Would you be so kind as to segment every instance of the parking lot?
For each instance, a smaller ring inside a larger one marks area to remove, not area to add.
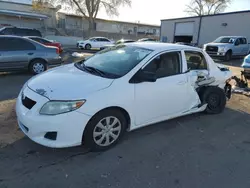
[[[82,147],[78,147],[67,149],[50,149],[36,144],[23,135],[17,127],[14,110],[15,100],[22,86],[32,75],[20,71],[19,73],[1,73],[0,78],[0,168],[0,187],[82,187],[87,188],[100,187],[122,187],[126,188],[141,187],[164,188],[168,187],[213,188],[246,188],[250,186],[249,162],[250,154],[250,114],[250,105],[248,96],[234,94],[232,99],[228,102],[226,110],[222,114],[214,115],[195,114],[157,124],[126,134],[123,140],[115,147],[105,152],[99,153],[91,153]],[[241,69],[239,67],[242,60],[238,59],[228,62],[220,62],[230,66],[235,75],[239,75]],[[68,49],[63,55],[66,64],[77,59],[70,56],[75,49]]]

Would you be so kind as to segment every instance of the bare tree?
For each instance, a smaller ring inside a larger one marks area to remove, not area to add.
[[[230,4],[232,0],[191,0],[190,4],[188,5],[185,11],[186,12],[191,15],[201,16],[202,15],[208,15],[215,14],[219,13],[224,12],[224,11]]]
[[[53,6],[60,5],[68,12],[76,13],[81,15],[87,19],[89,23],[89,30],[93,30],[96,17],[97,17],[98,13],[101,8],[104,8],[109,16],[113,15],[118,16],[119,14],[118,8],[126,5],[131,6],[131,0],[35,0],[40,4],[49,3],[55,5]]]

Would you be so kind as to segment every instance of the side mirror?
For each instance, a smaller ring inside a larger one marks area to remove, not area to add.
[[[155,73],[151,72],[143,71],[141,70],[135,74],[130,80],[129,83],[134,83],[149,82],[156,82],[157,78]]]
[[[240,44],[237,42],[235,42],[235,46],[238,46]]]

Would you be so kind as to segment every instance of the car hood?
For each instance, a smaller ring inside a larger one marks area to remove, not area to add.
[[[228,45],[231,43],[209,43],[205,45],[208,46],[212,46],[223,47]]]
[[[35,76],[29,80],[27,84],[30,89],[41,95],[46,97],[51,100],[74,100],[83,99],[94,92],[104,89],[108,87],[113,83],[113,79],[109,79],[90,74],[79,69],[74,66],[74,64],[66,65],[51,69],[41,74]]]

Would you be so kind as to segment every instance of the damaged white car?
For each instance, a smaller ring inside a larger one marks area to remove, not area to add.
[[[32,140],[42,145],[55,148],[68,147],[84,144],[92,150],[98,151],[108,149],[119,141],[124,133],[154,123],[185,115],[203,111],[214,114],[222,112],[231,94],[229,81],[232,75],[230,70],[222,66],[217,65],[205,52],[198,48],[182,45],[162,43],[142,43],[138,42],[119,45],[103,50],[83,61],[73,64],[66,65],[49,70],[30,79],[23,87],[17,99],[16,108],[18,123],[23,132]]]

